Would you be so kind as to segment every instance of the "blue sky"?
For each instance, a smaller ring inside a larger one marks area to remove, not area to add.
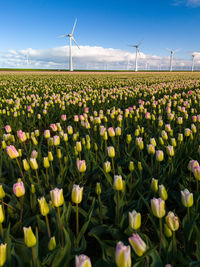
[[[134,50],[126,45],[129,44],[134,44],[144,39],[141,49],[142,57],[148,56],[148,60],[152,60],[151,56],[160,58],[167,61],[168,53],[165,48],[175,49],[180,48],[175,57],[180,60],[190,60],[190,51],[200,51],[200,0],[142,0],[138,1],[134,0],[130,1],[106,0],[93,1],[87,0],[79,1],[56,0],[58,1],[46,0],[8,0],[4,1],[0,0],[0,34],[1,38],[0,47],[0,68],[3,61],[3,67],[10,66],[16,62],[18,67],[20,64],[20,56],[22,60],[21,64],[24,64],[23,56],[29,47],[29,56],[33,62],[29,64],[35,66],[35,61],[40,62],[39,66],[47,66],[49,62],[62,65],[68,58],[58,59],[58,52],[65,51],[63,47],[68,45],[68,40],[56,38],[56,36],[70,33],[75,19],[78,19],[76,28],[74,34],[75,39],[81,47],[83,52],[77,52],[74,48],[74,61],[78,65],[79,59],[83,53],[96,57],[97,52],[97,61],[99,62],[100,56],[105,57],[109,52],[108,48],[114,49],[112,52],[116,50],[124,53],[124,58],[128,57],[126,53],[130,52],[130,61],[134,61]],[[93,50],[94,47],[99,47],[106,50],[98,54],[97,48]],[[102,57],[102,62],[108,59]],[[85,59],[87,62],[87,55]],[[65,47],[67,53],[67,47]]]

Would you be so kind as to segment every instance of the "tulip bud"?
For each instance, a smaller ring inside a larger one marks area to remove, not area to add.
[[[132,172],[133,172],[135,167],[134,168],[134,163],[135,162],[131,161],[129,163],[129,171]]]
[[[161,199],[165,201],[166,199],[167,201],[168,196],[167,192],[164,186],[165,185],[159,185],[159,195]]]
[[[39,199],[38,200],[40,211],[42,215],[42,216],[46,216],[49,212],[49,207],[47,203],[45,198],[43,197]]]
[[[103,167],[105,172],[108,173],[111,171],[111,163],[108,161],[104,162],[104,163]]]
[[[162,145],[164,145],[164,142],[162,137],[159,137],[159,143]]]
[[[150,144],[147,145],[147,150],[148,154],[153,155],[155,154],[155,149],[154,145]]]
[[[49,240],[48,247],[49,251],[53,251],[56,247],[56,243],[55,236],[53,236],[52,238],[51,236],[50,242]]]
[[[77,160],[77,168],[80,173],[81,171],[81,173],[86,171],[86,164],[85,160]]]
[[[194,167],[193,170],[193,174],[195,178],[195,179],[199,181],[200,179],[200,167]]]
[[[166,236],[167,237],[171,237],[172,236],[172,232],[168,226],[166,225],[168,224],[164,224],[164,233]]]
[[[49,151],[48,154],[48,158],[51,163],[53,160],[53,156],[51,151]]]
[[[72,135],[73,134],[73,130],[72,126],[68,126],[67,129],[69,135]]]
[[[5,196],[5,192],[2,185],[0,185],[0,199],[2,200]]]
[[[7,252],[6,254],[7,243],[5,244],[1,244],[0,247],[0,266],[3,266],[6,261],[6,256]]]
[[[118,127],[115,129],[116,135],[117,136],[121,136],[121,129],[122,128]]]
[[[11,159],[15,159],[15,158],[19,157],[19,154],[15,147],[12,145],[6,147],[6,151],[9,156]]]
[[[101,194],[101,187],[100,183],[97,182],[96,185],[96,194],[99,195]]]
[[[63,189],[60,189],[56,188],[52,190],[51,189],[50,194],[51,200],[54,207],[58,207],[63,205],[64,201],[63,193]]]
[[[57,158],[60,159],[62,158],[62,154],[61,149],[57,149]]]
[[[131,267],[131,255],[130,246],[125,246],[122,242],[118,242],[117,245],[115,255],[115,261],[117,265],[117,267]]]
[[[13,190],[14,194],[18,197],[22,197],[25,193],[25,189],[24,184],[19,177],[17,184],[16,182],[13,186]]]
[[[91,146],[90,141],[87,141],[86,146],[87,150],[90,150]]]
[[[57,136],[53,136],[53,142],[54,146],[58,146],[60,143],[60,137],[56,135]]]
[[[143,169],[142,164],[139,160],[138,163],[138,167],[139,171],[142,171]]]
[[[129,212],[129,225],[131,229],[136,230],[140,228],[141,224],[141,214],[136,212],[134,209],[132,212]]]
[[[27,160],[28,159],[23,159],[23,167],[25,171],[28,171],[30,168],[29,164]]]
[[[36,245],[36,241],[37,241],[35,236],[32,230],[31,226],[27,227],[23,227],[24,233],[24,241],[26,245],[26,246],[30,248],[30,247],[34,247]]]
[[[109,129],[108,127],[108,133],[110,137],[114,137],[115,136],[115,132],[113,128],[114,127],[110,127]]]
[[[166,147],[166,148],[168,156],[173,157],[174,155],[174,147],[169,145]]]
[[[31,137],[33,143],[36,147],[38,144],[38,143],[37,139],[33,136],[34,137]]]
[[[75,257],[75,259],[76,267],[92,267],[92,265],[89,257],[83,254],[80,255]]]
[[[117,191],[122,191],[123,189],[123,183],[122,176],[120,175],[115,175],[114,178],[114,189]]]
[[[169,213],[168,211],[168,214],[165,218],[165,220],[167,224],[167,225],[170,229],[170,230],[174,231],[178,230],[179,226],[179,220],[177,216],[176,217],[174,213],[170,211]]]
[[[50,130],[45,130],[44,132],[44,136],[46,139],[50,138]]]
[[[158,199],[155,198],[151,199],[151,208],[154,216],[158,218],[160,218],[164,217],[166,212],[165,209],[165,201],[160,198]]]
[[[164,154],[162,150],[157,150],[156,153],[156,160],[159,162],[163,161],[164,157]]]
[[[22,157],[22,149],[18,149],[19,157]]]
[[[37,170],[38,168],[37,160],[34,158],[30,158],[30,165],[33,170]]]
[[[81,142],[76,142],[76,148],[77,152],[81,152],[82,151],[82,147]]]
[[[0,203],[0,224],[2,224],[5,218],[2,206]]]
[[[127,144],[130,144],[132,140],[131,134],[127,134],[126,139]]]
[[[158,190],[158,180],[153,178],[152,177],[151,186],[152,191],[156,193]]]
[[[50,167],[49,158],[48,157],[44,157],[43,160],[44,169],[45,168],[49,168]]]
[[[171,143],[173,147],[176,147],[177,146],[176,139],[175,138],[171,138]]]
[[[78,185],[74,184],[72,189],[71,198],[73,203],[78,204],[82,201],[83,189],[83,187],[81,187]]]
[[[6,149],[7,145],[5,141],[3,139],[2,141],[2,149]]]
[[[134,235],[128,238],[129,242],[131,245],[134,251],[138,256],[142,256],[147,250],[147,246],[146,244],[141,238],[138,234],[132,234]]]
[[[186,189],[183,191],[181,191],[181,198],[182,204],[186,207],[191,207],[193,204],[193,194],[188,191],[190,190]]]
[[[113,146],[109,146],[108,148],[107,146],[108,155],[110,158],[114,158],[115,156],[115,148]]]
[[[35,188],[34,184],[31,184],[31,193],[34,194],[35,194],[36,190],[35,192]]]

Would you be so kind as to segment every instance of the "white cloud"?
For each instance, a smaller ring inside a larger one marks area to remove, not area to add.
[[[21,50],[10,50],[6,53],[0,53],[0,67],[30,68],[38,68],[61,69],[67,69],[69,65],[69,46],[64,46],[48,49],[34,49],[30,48]],[[80,49],[74,46],[72,47],[73,61],[74,68],[79,69],[134,69],[135,61],[135,51],[133,48],[133,52],[126,51],[118,49],[109,48],[105,48],[98,46],[80,46]],[[169,69],[169,57],[164,57],[153,55],[146,54],[141,51],[138,58],[138,63],[139,69]],[[174,61],[173,62],[174,68],[191,68],[191,59],[189,60],[181,59],[177,58],[175,53]],[[200,52],[193,52],[195,55],[195,67],[200,64]]]
[[[176,6],[180,6],[184,5],[190,7],[195,8],[200,6],[200,0],[173,0],[173,5]]]

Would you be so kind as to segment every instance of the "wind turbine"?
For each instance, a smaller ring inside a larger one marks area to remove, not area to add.
[[[72,58],[72,47],[71,43],[72,45],[72,39],[73,41],[79,49],[80,49],[80,48],[75,40],[73,36],[74,30],[77,22],[77,18],[74,23],[74,25],[71,33],[66,35],[59,36],[59,38],[62,38],[69,37],[69,70],[72,71],[73,71]]]
[[[194,70],[194,64],[195,54],[192,54],[192,73]]]
[[[176,52],[180,49],[175,50],[171,50],[167,48],[166,48],[170,53],[170,69],[168,70],[172,71],[172,70],[173,56],[175,52]]]
[[[138,69],[138,58],[139,48],[143,41],[142,39],[138,44],[134,45],[130,45],[128,46],[135,47],[136,48],[135,63],[135,70],[137,73]]]

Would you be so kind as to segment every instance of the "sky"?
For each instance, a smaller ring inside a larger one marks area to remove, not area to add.
[[[75,19],[77,18],[77,23],[74,32],[74,37],[80,47],[80,50],[73,42],[72,52],[74,69],[134,69],[135,61],[135,48],[128,46],[137,44],[142,40],[138,62],[139,69],[165,69],[169,68],[169,52],[166,48],[178,50],[174,55],[173,64],[174,69],[187,69],[191,68],[192,52],[195,56],[195,70],[200,69],[200,18],[200,0],[114,0],[78,0],[74,1],[60,0],[0,0],[0,68],[50,68],[65,69],[69,68],[69,38],[57,38],[58,36],[71,33]]]

